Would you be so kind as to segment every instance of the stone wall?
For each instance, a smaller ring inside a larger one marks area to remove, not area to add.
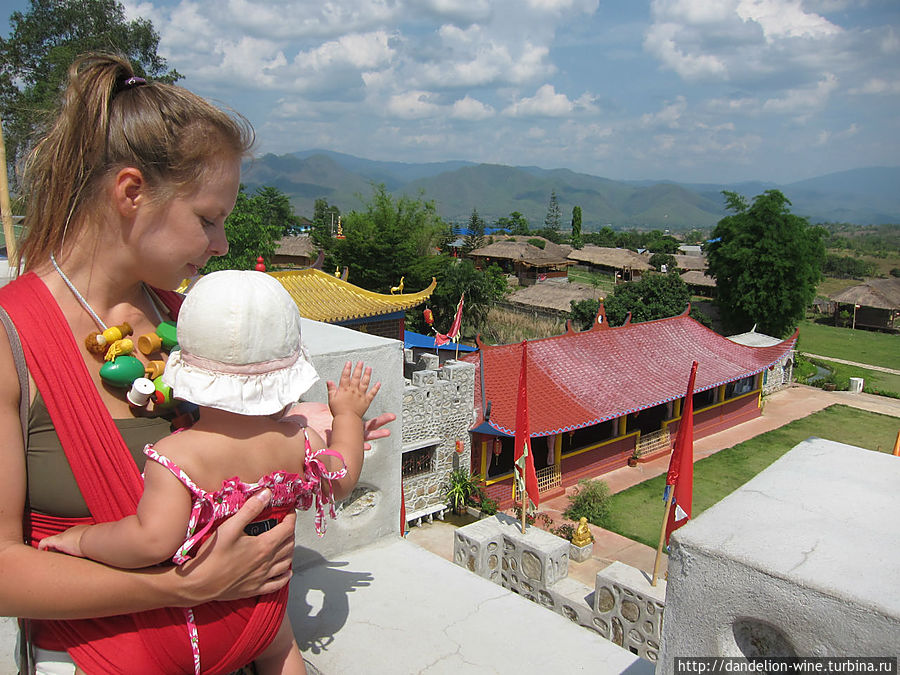
[[[589,587],[567,576],[572,546],[568,541],[536,527],[528,525],[523,535],[520,522],[502,513],[458,529],[454,541],[454,563],[573,621],[654,664],[659,655],[663,611],[665,604],[666,582],[660,579],[653,588],[642,571],[617,562],[597,574],[593,594]]]
[[[411,476],[409,471],[403,478],[403,489],[408,522],[418,522],[436,515],[440,517],[447,506],[444,497],[445,486],[452,470],[457,467],[469,468],[471,449],[469,429],[474,422],[474,380],[475,368],[473,364],[449,360],[439,367],[437,355],[423,354],[413,362],[411,350],[406,350],[405,373],[407,378],[403,394],[402,415],[402,452],[405,460],[410,460],[413,452],[427,453],[431,455],[430,467]],[[462,441],[463,453],[456,452],[457,440]]]

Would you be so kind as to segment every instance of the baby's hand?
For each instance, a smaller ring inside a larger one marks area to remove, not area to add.
[[[40,550],[49,550],[67,554],[72,556],[85,557],[81,550],[81,538],[88,525],[77,525],[59,534],[46,537],[41,540],[38,546]]]
[[[365,413],[380,388],[380,382],[369,388],[371,376],[371,367],[363,367],[363,362],[357,362],[354,369],[351,362],[346,362],[338,385],[331,381],[327,382],[330,409],[333,416],[350,413],[355,414],[361,418]]]

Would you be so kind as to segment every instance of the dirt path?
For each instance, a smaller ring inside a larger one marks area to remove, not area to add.
[[[896,375],[900,375],[900,370],[879,366],[850,361],[831,357],[808,353],[803,353],[803,356],[825,361],[830,361],[842,364],[854,366],[870,370],[888,373]]]

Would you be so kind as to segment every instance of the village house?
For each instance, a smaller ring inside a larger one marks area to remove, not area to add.
[[[669,452],[680,418],[687,379],[693,361],[699,362],[694,398],[694,435],[699,438],[759,416],[764,373],[790,355],[797,335],[769,346],[747,346],[720,336],[684,314],[666,319],[631,324],[629,317],[623,326],[609,327],[602,304],[592,328],[576,333],[571,327],[562,335],[528,342],[528,374],[529,418],[540,491],[552,497],[583,478],[596,476],[626,465],[631,457],[647,459]],[[472,429],[472,472],[483,477],[487,493],[504,508],[513,505],[513,464],[517,383],[522,351],[521,344],[488,346],[479,341],[480,353],[460,358],[476,365],[475,386],[476,422]]]
[[[878,330],[885,330],[893,332],[900,330],[900,278],[891,277],[884,279],[873,279],[845,290],[830,297],[835,304],[833,308],[836,321],[841,310],[852,314],[852,326]]]
[[[618,281],[636,281],[640,279],[643,273],[651,269],[648,257],[627,249],[602,247],[590,244],[586,244],[583,248],[572,250],[568,255],[568,260],[579,268],[612,276]]]
[[[515,276],[520,286],[530,285],[549,278],[567,278],[567,269],[573,263],[566,258],[570,247],[558,245],[544,238],[533,236],[516,236],[502,239],[468,253],[477,268],[484,269],[493,264],[498,264],[505,273]]]

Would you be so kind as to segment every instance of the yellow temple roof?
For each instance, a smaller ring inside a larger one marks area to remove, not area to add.
[[[329,323],[336,323],[349,320],[389,314],[415,307],[429,298],[436,286],[435,278],[426,289],[416,293],[396,294],[381,294],[365,290],[318,269],[306,268],[307,269],[273,272],[269,273],[284,286],[296,303],[302,317]]]

